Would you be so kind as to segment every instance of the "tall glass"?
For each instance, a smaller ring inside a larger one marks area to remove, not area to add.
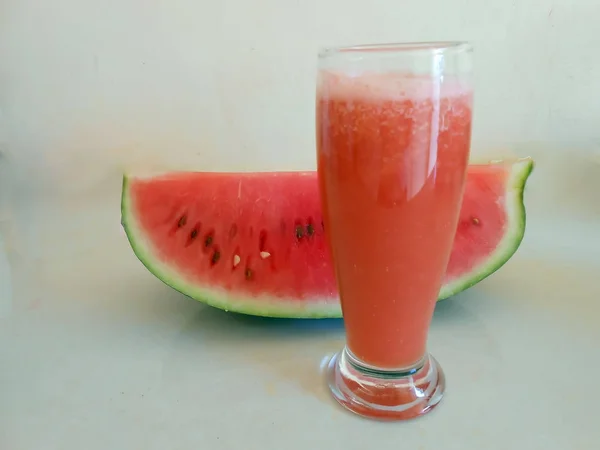
[[[457,42],[421,43],[373,45],[327,49],[320,53],[316,111],[318,172],[327,233],[332,253],[341,300],[347,339],[345,348],[330,361],[327,374],[329,386],[337,401],[350,410],[364,416],[391,420],[408,419],[427,413],[439,403],[444,392],[445,379],[439,363],[426,352],[428,330],[451,250],[457,225],[470,149],[472,107],[471,64],[472,49],[468,44]]]

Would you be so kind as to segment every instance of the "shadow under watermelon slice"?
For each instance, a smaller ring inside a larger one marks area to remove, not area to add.
[[[268,317],[311,318],[342,317],[330,256],[325,241],[316,172],[221,173],[207,172],[170,172],[154,176],[124,175],[121,208],[122,223],[134,252],[147,269],[165,283],[183,294],[223,310]],[[439,299],[445,299],[474,285],[500,268],[517,250],[524,236],[526,219],[523,191],[534,164],[530,157],[512,162],[469,165],[460,218],[451,257]]]

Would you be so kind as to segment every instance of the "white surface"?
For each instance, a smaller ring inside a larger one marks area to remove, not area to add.
[[[534,171],[527,197],[530,212],[528,233],[519,252],[500,272],[464,294],[438,305],[431,330],[430,347],[445,369],[448,379],[447,397],[435,412],[417,421],[387,425],[360,419],[340,409],[329,397],[318,366],[323,357],[342,347],[343,333],[339,321],[279,321],[238,316],[214,310],[179,295],[151,276],[134,257],[119,226],[118,196],[96,197],[87,209],[78,202],[28,203],[27,221],[43,225],[26,235],[15,233],[21,228],[27,231],[24,212],[16,209],[22,227],[12,227],[8,262],[0,260],[1,299],[0,340],[0,449],[154,449],[175,448],[244,449],[363,448],[367,441],[382,449],[412,448],[417,449],[595,449],[600,436],[597,425],[597,405],[600,398],[599,317],[600,223],[592,208],[582,208],[572,201],[570,214],[544,215],[542,198],[558,183],[561,191],[574,182],[561,179],[546,166],[538,177]],[[36,243],[37,254],[19,252],[21,242]],[[546,178],[557,180],[552,186],[542,184]]]
[[[597,128],[600,111],[600,60],[594,56],[600,43],[597,27],[600,5],[596,0],[451,1],[267,0],[260,1],[4,0],[0,8],[0,154],[0,233],[8,254],[0,253],[0,450],[134,449],[241,449],[364,448],[367,441],[382,449],[593,449],[598,447],[599,355],[600,184],[600,145]],[[169,290],[145,271],[129,249],[119,226],[120,173],[126,166],[163,165],[220,169],[293,169],[314,167],[314,68],[319,45],[433,39],[469,39],[476,47],[475,154],[531,154],[539,162],[528,189],[529,229],[518,256],[493,277],[463,295],[439,305],[431,331],[431,348],[446,370],[449,393],[437,412],[421,420],[402,424],[381,424],[358,419],[335,407],[320,380],[319,360],[340,347],[343,337],[339,322],[271,322],[229,315],[206,308]]]
[[[600,35],[597,31],[600,3],[595,0],[414,0],[399,2],[392,0],[261,0],[257,1],[233,0],[212,1],[184,0],[3,0],[0,12],[0,127],[6,129],[17,176],[28,177],[28,185],[74,192],[91,187],[121,171],[122,166],[164,164],[218,169],[314,168],[314,84],[316,51],[322,45],[413,40],[468,39],[475,45],[475,146],[480,152],[532,143],[555,152],[581,151],[600,155],[597,125],[600,114],[600,59],[593,57],[600,45]]]

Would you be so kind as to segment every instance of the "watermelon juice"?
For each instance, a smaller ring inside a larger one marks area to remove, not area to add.
[[[401,370],[422,365],[426,354],[427,332],[449,258],[457,224],[469,153],[471,128],[471,92],[450,79],[442,83],[437,79],[394,73],[352,75],[321,70],[317,96],[317,125],[318,171],[327,232],[333,256],[347,336],[347,348],[353,358],[371,369]]]

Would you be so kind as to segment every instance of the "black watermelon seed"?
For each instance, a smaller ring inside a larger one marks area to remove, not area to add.
[[[250,268],[246,268],[245,273],[245,277],[247,280],[251,280],[253,277],[253,272]]]
[[[306,228],[306,231],[308,236],[312,236],[314,233],[315,232],[314,227],[311,223],[309,223]]]
[[[215,250],[211,258],[211,264],[214,265],[220,260],[220,256],[221,256],[220,252],[217,250]]]
[[[181,227],[185,226],[185,225],[187,221],[187,217],[188,216],[184,215],[182,216],[181,216],[177,224],[177,225],[180,229]]]
[[[236,236],[237,232],[237,226],[235,223],[231,225],[229,232],[229,238],[230,240],[234,238]]]
[[[193,240],[197,237],[198,233],[198,231],[195,227],[191,232],[190,235],[190,239]]]
[[[259,235],[259,252],[261,252],[265,250],[267,235],[267,234],[266,230],[261,230],[260,234]]]
[[[300,225],[296,225],[295,230],[295,234],[297,239],[300,240],[304,235],[304,230],[302,226]]]
[[[205,238],[205,240],[204,244],[207,248],[211,246],[213,242],[214,238],[212,234],[208,234]]]

